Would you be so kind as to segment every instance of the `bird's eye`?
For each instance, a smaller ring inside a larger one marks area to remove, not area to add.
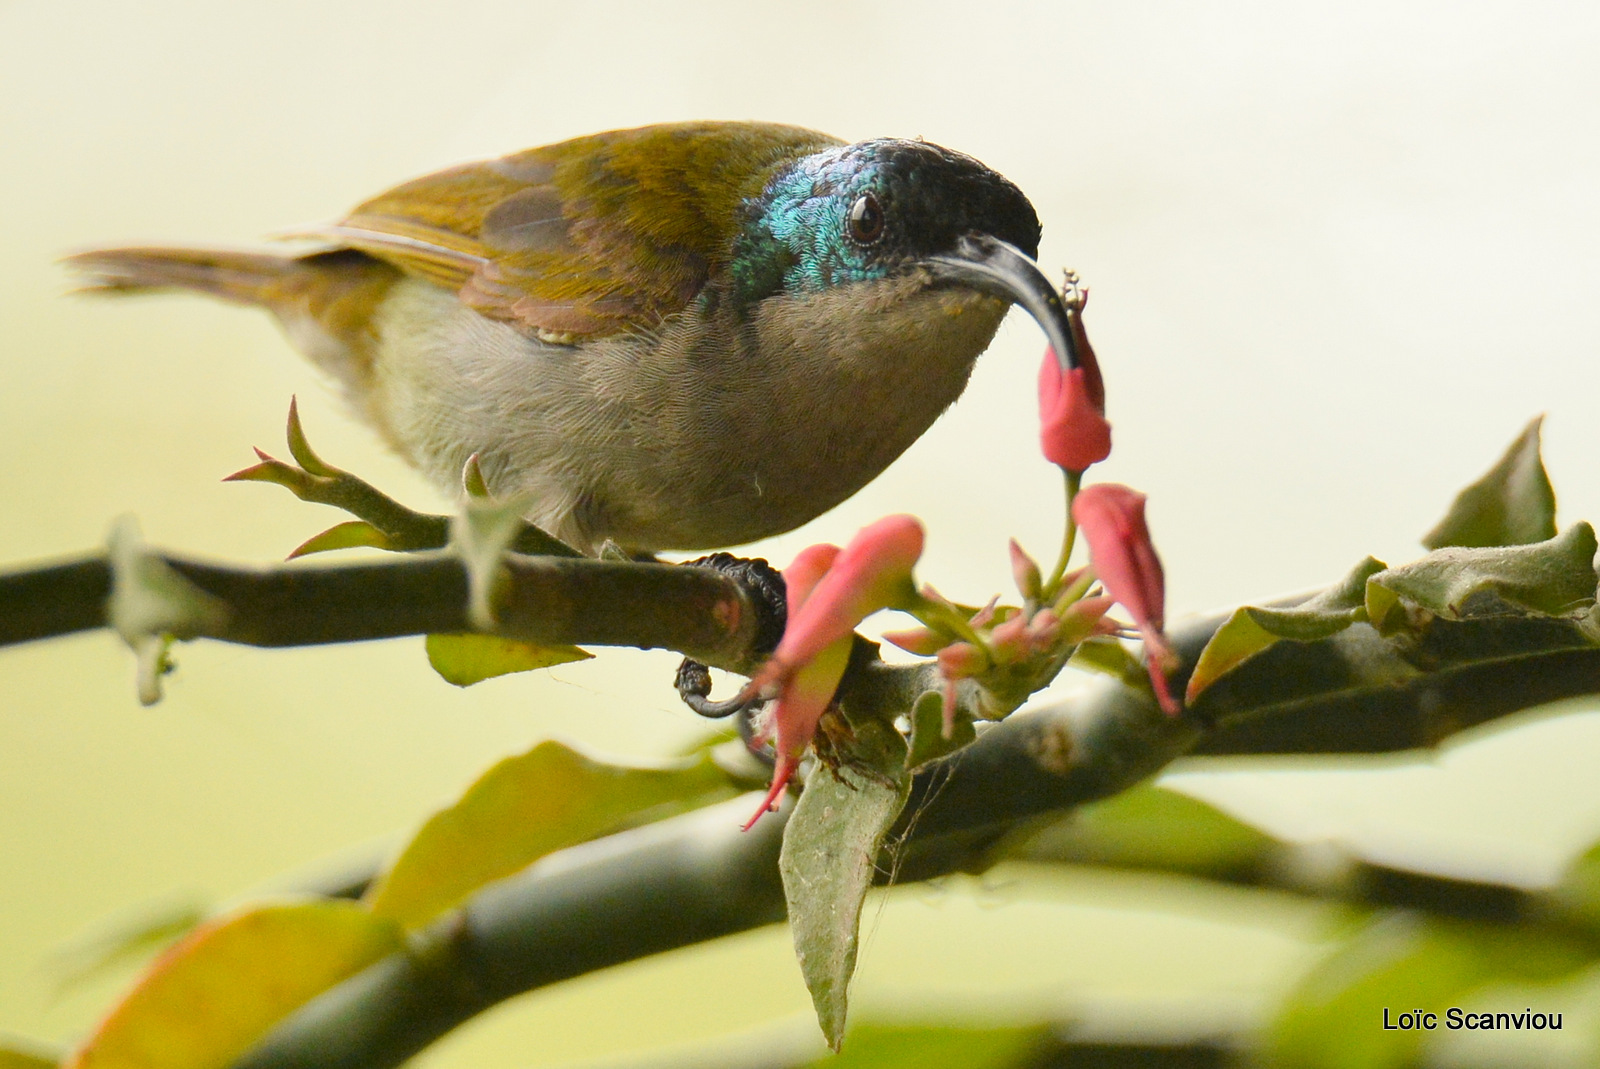
[[[849,233],[852,240],[861,245],[870,245],[881,238],[885,229],[885,216],[877,199],[872,193],[864,193],[856,199],[850,210],[848,220]]]

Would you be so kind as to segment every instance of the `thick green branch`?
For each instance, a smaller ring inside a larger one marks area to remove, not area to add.
[[[704,662],[735,670],[752,667],[759,608],[738,582],[707,568],[507,554],[504,561],[506,581],[496,600],[499,634],[541,644],[593,644],[675,649]],[[159,557],[198,590],[221,603],[223,613],[197,636],[258,646],[310,645],[473,630],[467,618],[468,578],[457,556],[441,550],[349,564],[289,564],[253,567],[222,565],[167,554]],[[58,564],[0,573],[0,647],[107,626],[113,567],[104,554]]]

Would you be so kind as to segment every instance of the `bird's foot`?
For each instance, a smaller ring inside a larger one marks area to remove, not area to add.
[[[771,653],[781,639],[786,623],[786,598],[782,575],[765,560],[741,558],[725,553],[716,553],[684,563],[684,566],[707,567],[735,579],[750,593],[760,615],[753,652],[759,658]],[[755,729],[754,718],[767,702],[758,695],[714,701],[710,699],[711,678],[708,666],[686,657],[680,664],[675,677],[675,686],[683,702],[700,715],[712,718],[737,716],[737,729],[750,752],[770,765],[774,755]]]
[[[710,700],[711,680],[710,671],[706,664],[685,657],[676,671],[675,685],[681,700],[692,710],[703,717],[720,719],[739,713],[756,710],[766,702],[760,696],[745,697],[739,695],[720,701]]]

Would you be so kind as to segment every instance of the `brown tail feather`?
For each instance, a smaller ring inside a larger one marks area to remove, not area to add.
[[[234,303],[274,306],[290,295],[296,275],[305,273],[306,261],[286,256],[226,250],[148,247],[94,250],[67,257],[63,262],[82,277],[81,291],[115,293],[182,289],[200,292]]]
[[[373,334],[372,316],[391,285],[400,278],[399,270],[355,250],[339,249],[297,257],[228,250],[151,247],[93,250],[66,257],[63,262],[82,279],[81,293],[134,293],[178,289],[206,294],[230,302],[264,307],[276,315],[293,341],[314,363],[338,377],[354,395],[359,397],[371,369]]]

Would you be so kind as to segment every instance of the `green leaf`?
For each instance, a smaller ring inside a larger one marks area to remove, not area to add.
[[[1024,1026],[968,1027],[926,1024],[885,1024],[865,1023],[850,1030],[850,1048],[841,1054],[825,1056],[807,1064],[822,1069],[922,1069],[929,1066],[949,1066],[964,1069],[998,1069],[1036,1065],[1038,1053],[1048,1045],[1052,1037],[1051,1027],[1038,1025]]]
[[[1555,497],[1540,455],[1541,416],[1530,422],[1491,470],[1459,493],[1443,520],[1424,536],[1422,542],[1429,550],[1447,547],[1485,547],[1519,545],[1546,541],[1555,537]]]
[[[1089,639],[1079,644],[1069,661],[1070,667],[1099,672],[1128,683],[1137,684],[1145,678],[1145,671],[1140,663],[1118,639],[1111,637],[1102,636]]]
[[[6,1035],[0,1033],[0,1069],[57,1069],[62,1060],[61,1053],[53,1051],[44,1045]]]
[[[1006,853],[1032,860],[1048,860],[1153,869],[1222,878],[1256,871],[1273,856],[1280,844],[1276,839],[1202,801],[1160,786],[1140,785],[1099,803],[1086,806],[1034,833]]]
[[[478,498],[488,498],[490,494],[481,467],[478,453],[473,453],[468,458],[465,464],[462,477],[463,488],[467,495]]]
[[[1578,522],[1557,537],[1538,544],[1508,547],[1440,549],[1408,565],[1384,570],[1367,579],[1366,610],[1370,622],[1385,634],[1413,626],[1414,619],[1436,617],[1456,621],[1497,615],[1579,617],[1594,605],[1596,592],[1594,562],[1597,546],[1594,530],[1587,522]]]
[[[255,907],[204,925],[161,958],[64,1064],[68,1069],[223,1069],[249,1049],[272,1025],[316,995],[404,946],[399,927],[352,902],[317,900]]]
[[[1290,995],[1268,1037],[1273,1063],[1303,1069],[1396,1069],[1413,1064],[1424,1038],[1445,1032],[1445,1011],[1461,1004],[1459,995],[1492,981],[1517,980],[1543,983],[1561,979],[1591,963],[1586,949],[1569,938],[1536,929],[1435,919],[1423,921],[1411,913],[1388,914],[1369,923],[1315,966]],[[1383,1029],[1384,1010],[1393,1024],[1400,1013],[1419,1009],[1438,1014],[1437,1031]]]
[[[976,739],[975,727],[970,719],[958,714],[954,724],[951,738],[946,739],[943,734],[943,696],[940,692],[930,691],[922,695],[914,705],[909,717],[911,724],[909,752],[906,758],[906,769],[913,772],[922,766],[965,747]]]
[[[287,559],[294,559],[316,553],[350,548],[365,547],[392,550],[397,548],[389,536],[371,524],[359,519],[340,523],[308,539],[289,553]]]
[[[1279,609],[1246,606],[1236,610],[1225,624],[1214,634],[1201,654],[1188,684],[1185,701],[1191,705],[1201,693],[1229,672],[1284,639],[1300,642],[1313,642],[1330,637],[1366,616],[1364,600],[1367,579],[1385,569],[1384,563],[1369,556],[1336,585],[1297,606]]]
[[[488,883],[514,873],[549,853],[626,828],[671,816],[734,796],[739,791],[707,755],[660,767],[623,766],[594,759],[560,743],[547,740],[523,755],[502,760],[479,778],[455,804],[436,813],[420,829],[393,864],[369,889],[365,900],[376,915],[394,919],[409,929],[420,927]]]
[[[821,766],[812,772],[784,832],[780,866],[796,955],[825,1037],[831,1049],[838,1050],[843,1037],[849,985],[856,961],[861,907],[873,880],[883,839],[905,804],[911,780],[905,769],[907,747],[897,731],[878,720],[854,724],[854,738],[843,752],[837,773]]]
[[[593,654],[572,645],[542,646],[517,640],[475,633],[427,635],[425,645],[429,663],[444,680],[459,687],[466,687],[486,679],[512,673],[535,670],[593,658]]]
[[[307,472],[314,476],[326,478],[337,478],[345,473],[323,461],[310,446],[299,417],[297,406],[297,397],[292,396],[287,418],[286,437],[291,454],[297,463]]]

